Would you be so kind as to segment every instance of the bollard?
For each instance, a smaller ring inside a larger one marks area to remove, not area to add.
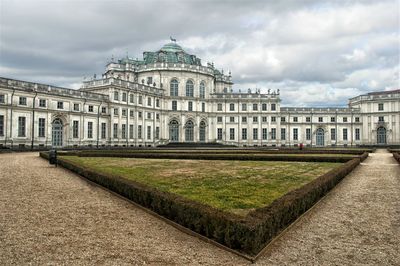
[[[55,150],[50,150],[49,153],[49,163],[56,166],[57,168],[57,151]]]

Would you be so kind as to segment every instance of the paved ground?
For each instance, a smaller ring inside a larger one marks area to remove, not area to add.
[[[249,263],[243,259],[183,233],[100,188],[92,186],[73,174],[60,168],[51,167],[35,153],[0,154],[0,265],[19,264],[122,264],[181,265],[186,264],[243,265]],[[287,264],[310,265],[366,265],[399,265],[400,259],[400,167],[389,154],[380,152],[373,154],[340,184],[310,212],[280,238],[256,264],[283,265]]]

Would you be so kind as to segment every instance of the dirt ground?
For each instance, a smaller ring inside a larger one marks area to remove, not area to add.
[[[121,199],[100,188],[89,184],[74,174],[63,169],[50,166],[35,153],[0,154],[0,265],[53,264],[64,264],[85,265],[89,264],[122,265],[249,265],[248,261],[179,231]],[[400,168],[389,153],[373,153],[372,155],[340,184],[311,211],[277,240],[257,262],[256,265],[399,265],[400,259]]]

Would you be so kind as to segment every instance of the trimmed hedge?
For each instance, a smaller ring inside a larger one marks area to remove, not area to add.
[[[395,161],[396,159],[399,164],[400,162],[400,154],[396,152],[393,152],[393,156],[395,159]]]
[[[171,193],[163,192],[137,182],[114,175],[108,175],[88,169],[65,158],[59,159],[59,165],[77,173],[84,177],[117,193],[185,227],[232,249],[251,256],[255,256],[281,231],[294,221],[327,193],[360,163],[363,157],[352,159],[338,168],[332,170],[300,188],[290,192],[273,202],[269,206],[250,212],[245,218],[213,208]],[[40,153],[41,157],[48,158],[47,153]]]
[[[134,152],[126,153],[120,153],[116,152],[110,153],[105,152],[101,153],[94,153],[81,152],[77,153],[72,154],[81,157],[109,157],[132,158],[164,159],[181,159],[204,160],[245,160],[268,161],[292,161],[315,162],[338,162],[343,163],[348,161],[352,159],[352,157],[330,156],[318,156],[320,155],[312,156],[293,155],[267,154],[221,154],[199,153],[132,153]]]

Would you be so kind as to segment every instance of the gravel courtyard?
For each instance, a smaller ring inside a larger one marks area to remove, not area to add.
[[[52,264],[161,265],[186,265],[190,264],[221,265],[246,265],[251,263],[239,257],[181,232],[123,200],[98,187],[89,184],[74,174],[61,168],[55,168],[39,157],[37,153],[12,153],[0,155],[0,265]],[[396,163],[391,154],[380,151],[373,154],[340,184],[311,211],[277,240],[257,262],[256,265],[283,265],[287,264],[310,265],[395,265],[400,263],[400,166]]]

